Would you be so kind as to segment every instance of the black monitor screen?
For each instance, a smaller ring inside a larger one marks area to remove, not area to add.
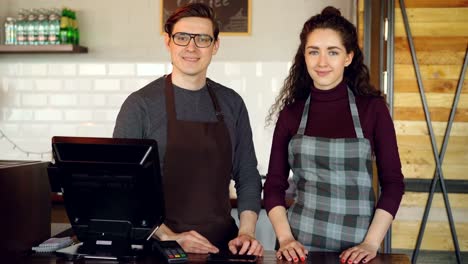
[[[164,203],[158,154],[156,141],[147,139],[86,138],[82,137],[52,137],[52,144],[53,157],[55,162],[49,169],[49,173],[52,190],[62,192],[66,209],[72,228],[80,241],[85,241],[91,239],[97,240],[95,236],[101,234],[106,237],[125,236],[134,244],[143,241],[150,235],[153,228],[160,225],[164,219]],[[121,234],[117,234],[127,227],[131,228]],[[101,241],[106,239],[101,237]]]

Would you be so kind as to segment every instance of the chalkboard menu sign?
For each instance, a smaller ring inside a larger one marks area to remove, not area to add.
[[[161,32],[164,32],[164,24],[167,19],[177,7],[182,6],[188,3],[204,3],[212,7],[215,11],[221,34],[226,35],[246,35],[250,34],[251,22],[251,0],[161,0]]]

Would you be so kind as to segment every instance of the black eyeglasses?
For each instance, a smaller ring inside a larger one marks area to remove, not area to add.
[[[194,41],[195,45],[199,48],[206,48],[210,46],[214,39],[214,38],[209,35],[205,34],[193,34],[182,32],[178,32],[174,34],[173,33],[172,38],[175,44],[179,46],[188,46],[192,38]]]

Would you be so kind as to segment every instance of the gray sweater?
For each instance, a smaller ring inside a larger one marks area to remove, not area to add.
[[[240,213],[245,210],[251,210],[258,213],[260,209],[261,180],[259,175],[247,109],[241,97],[233,90],[207,79],[215,93],[224,116],[224,121],[229,131],[232,145],[232,156],[233,168],[231,176],[235,183],[238,200],[238,212]],[[130,94],[123,104],[117,117],[116,123],[113,134],[114,138],[132,138],[155,139],[157,142],[162,171],[167,141],[167,120],[164,87],[165,78],[161,77],[137,91]],[[217,121],[213,105],[206,86],[197,91],[189,90],[174,86],[176,114],[178,120],[213,122]]]

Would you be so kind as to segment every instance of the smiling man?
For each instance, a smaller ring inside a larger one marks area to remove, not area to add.
[[[165,26],[165,45],[170,54],[173,67],[172,73],[156,80],[130,95],[123,104],[117,118],[113,136],[120,138],[144,138],[155,139],[158,143],[163,179],[166,210],[166,219],[155,235],[161,240],[177,240],[187,253],[215,253],[221,250],[229,250],[235,254],[263,255],[263,247],[255,238],[255,228],[260,206],[261,181],[259,176],[247,110],[241,97],[234,91],[207,78],[207,70],[212,58],[218,51],[220,44],[218,37],[219,31],[213,10],[205,4],[195,3],[178,8],[167,20]],[[230,213],[229,182],[234,179],[237,192],[240,223],[238,228]]]

